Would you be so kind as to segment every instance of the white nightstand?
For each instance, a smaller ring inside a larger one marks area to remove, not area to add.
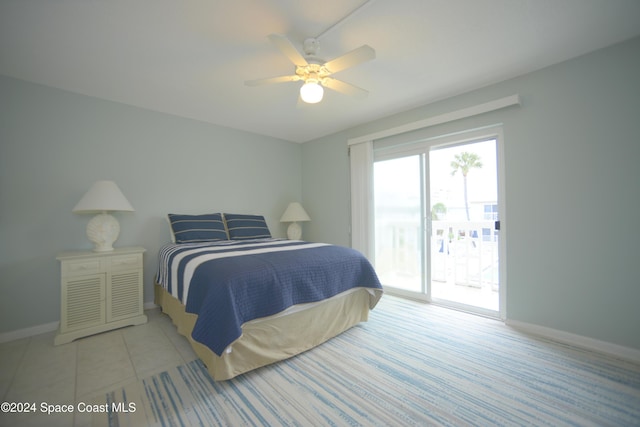
[[[89,251],[60,253],[57,258],[61,263],[61,314],[60,329],[54,341],[55,345],[67,343],[78,338],[126,326],[143,324],[147,322],[147,317],[143,313],[143,254],[146,249],[139,247],[117,248],[109,252],[95,252]]]

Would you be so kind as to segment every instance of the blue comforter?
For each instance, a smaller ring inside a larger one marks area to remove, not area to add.
[[[276,314],[296,304],[315,302],[323,300],[355,287],[382,289],[373,267],[361,253],[349,248],[332,245],[275,239],[262,239],[251,241],[227,241],[205,244],[193,244],[167,245],[160,252],[160,262],[157,277],[158,283],[186,306],[186,311],[199,315],[192,333],[192,338],[206,345],[219,356],[228,346],[241,336],[241,326],[247,321]],[[376,305],[378,297],[371,297],[370,308]]]

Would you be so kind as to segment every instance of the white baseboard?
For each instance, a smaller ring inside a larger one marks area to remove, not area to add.
[[[45,333],[57,330],[59,326],[59,321],[52,322],[18,330],[0,333],[0,343],[4,343]],[[143,310],[157,309],[159,306],[152,302],[146,302],[143,306]]]
[[[640,363],[640,350],[587,337],[558,330],[533,324],[508,319],[504,322],[508,326],[526,333],[538,336],[562,343],[613,356],[622,359],[636,363]]]
[[[57,330],[59,326],[59,322],[57,321],[39,325],[31,327],[3,333],[0,333],[0,343],[3,343],[33,336]]]

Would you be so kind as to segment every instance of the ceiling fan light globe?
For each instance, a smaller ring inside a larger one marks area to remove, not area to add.
[[[301,87],[300,92],[300,96],[302,100],[306,103],[314,104],[319,102],[322,100],[324,91],[322,87],[318,83],[312,82],[307,82]]]

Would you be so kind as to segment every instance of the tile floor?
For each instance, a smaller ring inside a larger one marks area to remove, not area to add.
[[[179,334],[169,318],[158,309],[146,311],[149,321],[144,325],[128,327],[80,339],[68,344],[53,346],[54,332],[0,344],[0,394],[3,402],[35,403],[37,412],[29,414],[8,414],[0,412],[0,426],[90,426],[91,414],[77,412],[77,404],[81,402],[91,403],[96,396],[180,364],[188,362],[197,358],[186,339]],[[50,415],[41,412],[43,403],[53,405],[74,405],[74,413]]]

